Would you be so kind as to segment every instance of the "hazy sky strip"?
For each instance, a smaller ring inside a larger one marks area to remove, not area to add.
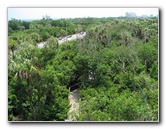
[[[11,20],[11,18],[21,19],[42,19],[46,14],[52,18],[72,18],[89,17],[112,17],[125,16],[126,11],[127,12],[131,12],[136,13],[137,16],[147,15],[150,16],[151,14],[155,16],[158,15],[158,8],[8,8],[8,20]]]

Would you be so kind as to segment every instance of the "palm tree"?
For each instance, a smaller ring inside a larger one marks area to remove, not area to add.
[[[9,37],[8,46],[8,50],[10,51],[11,50],[12,57],[14,60],[15,54],[14,56],[15,53],[16,48],[17,50],[18,42],[17,41],[12,39],[12,37]]]
[[[22,85],[26,85],[28,86],[20,87],[20,90],[23,91],[22,94],[27,94],[27,100],[30,104],[30,110],[32,110],[33,114],[34,114],[32,119],[34,119],[35,121],[36,117],[35,116],[37,115],[36,108],[34,104],[38,102],[36,100],[34,101],[32,100],[33,94],[32,96],[33,89],[39,88],[41,87],[37,87],[38,82],[40,83],[39,77],[40,75],[40,65],[37,65],[39,60],[37,57],[38,56],[37,53],[38,52],[37,49],[39,49],[35,47],[25,42],[26,43],[21,43],[17,49],[16,53],[14,54],[16,55],[14,59],[9,59],[9,63],[8,68],[9,66],[9,71],[13,72],[15,74],[14,78],[19,80],[19,81]],[[27,84],[23,84],[23,81],[26,80]],[[19,98],[24,100],[26,98]],[[39,96],[38,98],[40,98]]]

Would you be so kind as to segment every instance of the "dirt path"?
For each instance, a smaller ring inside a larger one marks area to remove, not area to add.
[[[71,91],[68,97],[69,101],[71,105],[70,109],[68,113],[68,120],[65,121],[76,121],[76,117],[74,117],[79,115],[79,106],[78,102],[79,98],[78,96],[79,92],[79,89],[74,90],[72,93]]]

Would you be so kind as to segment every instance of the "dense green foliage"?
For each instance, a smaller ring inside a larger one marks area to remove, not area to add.
[[[49,18],[44,18],[40,20],[29,22],[22,21],[14,19],[8,22],[8,34],[9,38],[8,47],[8,69],[8,119],[11,121],[19,120],[20,121],[64,121],[69,116],[67,116],[70,106],[68,100],[69,91],[68,87],[72,85],[80,84],[79,116],[77,116],[77,121],[158,121],[159,117],[158,106],[159,99],[158,84],[158,18],[137,19],[117,18],[87,18],[67,19],[53,20]],[[76,33],[86,31],[86,35],[84,38],[66,42],[61,45],[58,44],[58,38]],[[47,41],[43,48],[38,48],[37,44],[42,41]]]

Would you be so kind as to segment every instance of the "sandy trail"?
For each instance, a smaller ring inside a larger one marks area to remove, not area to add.
[[[74,90],[72,93],[71,91],[68,97],[69,101],[71,106],[69,111],[68,114],[68,120],[66,121],[76,121],[76,117],[74,117],[79,115],[79,103],[78,102],[79,98],[78,93],[79,95],[79,89]]]

